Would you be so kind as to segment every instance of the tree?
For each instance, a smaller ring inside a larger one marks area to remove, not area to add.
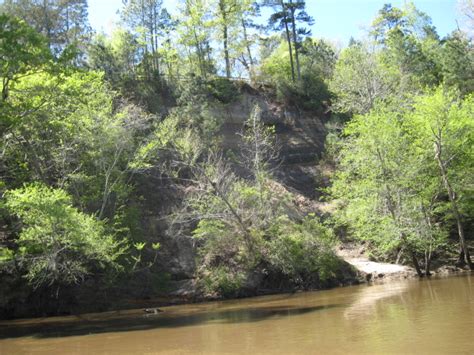
[[[134,237],[133,226],[135,219],[130,212],[128,200],[132,188],[130,162],[149,128],[149,116],[114,94],[104,80],[103,73],[80,70],[64,63],[66,50],[56,59],[48,48],[46,39],[23,21],[10,16],[0,15],[0,55],[4,60],[0,64],[3,94],[0,103],[0,171],[2,202],[0,218],[5,237],[1,239],[2,280],[5,284],[2,304],[11,302],[11,289],[17,287],[25,291],[27,296],[59,291],[62,287],[72,290],[72,285],[92,276],[98,281],[100,275],[122,268],[118,264],[126,264],[129,253],[124,246]],[[42,290],[33,291],[27,284]],[[21,282],[22,275],[27,282]]]
[[[60,10],[60,19],[63,28],[60,39],[65,45],[69,45],[74,44],[79,45],[88,38],[88,34],[91,30],[88,21],[88,7],[87,0],[59,0],[58,6]]]
[[[251,52],[251,42],[249,32],[250,27],[255,27],[250,18],[256,14],[258,10],[251,0],[216,0],[211,2],[210,9],[213,16],[214,22],[218,29],[217,36],[218,40],[222,42],[223,54],[225,66],[225,73],[227,78],[231,77],[232,71],[236,60],[240,60],[248,72],[251,72],[250,68],[253,64],[254,59]]]
[[[329,83],[329,88],[336,96],[336,100],[334,106],[336,110],[358,114],[366,114],[372,109],[377,101],[385,100],[392,96],[397,84],[396,77],[390,67],[385,67],[381,61],[380,54],[374,51],[370,51],[368,45],[360,44],[356,44],[345,49],[341,54],[335,66],[333,76]]]
[[[300,37],[310,35],[311,31],[306,29],[302,27],[298,29],[296,22],[301,22],[306,23],[311,26],[314,22],[313,18],[306,13],[305,8],[305,1],[298,0],[294,2],[290,0],[288,6],[289,8],[292,27],[293,40],[295,56],[296,67],[298,80],[302,79],[301,78],[301,70],[299,58],[299,53],[301,45]]]
[[[441,87],[422,95],[411,98],[408,106],[378,105],[367,115],[355,117],[345,129],[346,137],[339,159],[339,170],[336,174],[331,191],[334,197],[338,199],[340,207],[335,219],[347,224],[354,235],[371,241],[385,252],[401,247],[410,252],[414,265],[420,275],[421,269],[417,264],[417,254],[423,252],[425,256],[425,273],[429,274],[430,257],[443,244],[452,220],[458,233],[460,249],[460,263],[472,267],[465,232],[465,220],[472,217],[472,155],[473,127],[472,114],[474,107],[471,95],[463,99]]]
[[[275,140],[275,134],[274,127],[267,127],[263,124],[261,114],[261,109],[259,106],[255,106],[249,118],[245,123],[245,131],[242,135],[243,141],[242,149],[244,164],[252,173],[258,185],[265,179],[270,169],[270,165],[276,162],[278,151]]]
[[[186,0],[183,5],[181,20],[178,27],[179,37],[179,41],[184,47],[185,51],[183,55],[189,61],[188,72],[194,74],[198,73],[205,78],[210,73],[215,72],[214,64],[211,57],[211,52],[210,39],[211,35],[210,31],[212,24],[209,8],[207,2],[200,0]]]
[[[272,53],[262,61],[261,67],[261,74],[265,81],[270,81],[275,86],[278,99],[289,105],[309,110],[325,110],[330,102],[331,96],[328,89],[328,80],[332,75],[336,58],[333,48],[323,41],[319,41],[310,39],[306,39],[303,43],[301,50],[300,62],[301,66],[301,78],[297,82],[293,82],[291,72],[291,68],[288,58],[288,54],[285,41],[280,41],[280,46],[272,51]]]
[[[442,183],[449,201],[451,211],[456,224],[461,252],[459,258],[461,263],[466,263],[472,270],[473,266],[470,256],[465,234],[463,206],[471,200],[469,186],[472,186],[473,167],[472,163],[474,131],[473,119],[474,103],[472,95],[460,102],[452,93],[446,92],[442,87],[431,93],[420,97],[416,100],[413,113],[408,116],[407,125],[410,129],[413,141],[416,147],[423,155],[425,164],[434,165],[433,169]]]
[[[420,92],[425,86],[435,86],[439,84],[441,80],[441,74],[435,58],[435,54],[439,47],[439,39],[429,38],[420,41],[415,35],[404,35],[399,31],[393,31],[387,40],[387,45],[386,49],[382,51],[383,60],[387,65],[397,69],[398,73],[398,79],[400,88],[408,92]]]
[[[381,43],[384,43],[390,31],[400,27],[404,27],[406,24],[406,20],[403,11],[395,7],[390,4],[385,4],[381,10],[379,10],[378,17],[373,21],[372,25],[372,29],[371,33],[375,40]]]
[[[20,78],[45,69],[49,67],[52,56],[43,37],[22,21],[12,17],[2,14],[0,17],[0,36],[2,40],[0,43],[0,54],[2,58],[2,62],[0,68],[0,76],[2,80],[2,106],[7,104],[10,88]],[[2,118],[7,119],[7,115],[5,112]]]
[[[140,49],[138,41],[135,35],[128,31],[122,28],[117,28],[109,37],[99,34],[94,37],[89,45],[88,54],[88,65],[91,70],[100,70],[104,71],[107,79],[117,86],[127,79],[132,78],[139,71],[140,57]]]
[[[256,63],[255,55],[252,52],[252,47],[256,40],[257,33],[252,34],[249,30],[253,28],[258,30],[261,26],[256,24],[253,19],[255,17],[260,15],[260,7],[256,2],[246,1],[246,5],[240,19],[241,26],[240,39],[237,43],[237,60],[240,61],[247,71],[251,79],[254,77],[255,73],[254,67]]]
[[[375,251],[385,256],[394,252],[407,253],[419,276],[424,275],[418,260],[418,254],[423,253],[425,257],[425,274],[429,275],[429,267],[432,253],[444,243],[447,234],[436,222],[436,208],[439,204],[438,198],[440,186],[435,176],[421,164],[417,149],[410,145],[411,139],[401,124],[403,112],[379,106],[366,115],[355,117],[345,129],[346,138],[338,159],[338,171],[335,175],[330,191],[338,206],[338,210],[335,216],[336,221],[349,227],[351,234],[358,238],[368,241],[375,247]]]
[[[229,27],[234,26],[239,18],[238,12],[241,12],[239,8],[239,2],[235,0],[218,0],[217,5],[217,10],[218,26],[221,27],[225,65],[226,78],[231,78],[231,66],[229,52]]]
[[[398,70],[399,91],[418,93],[426,86],[437,86],[440,82],[439,68],[433,54],[438,49],[439,39],[430,17],[416,8],[413,3],[409,1],[402,10],[389,5],[385,5],[373,23],[371,33],[376,43],[381,44],[381,53],[385,64]]]
[[[294,2],[291,0],[288,2],[272,0],[270,1],[264,1],[264,5],[279,8],[279,10],[270,16],[269,23],[273,30],[279,31],[284,29],[288,46],[290,61],[292,80],[295,81],[295,75],[294,60],[296,63],[296,76],[299,80],[301,77],[301,72],[299,60],[300,36],[310,34],[310,32],[304,28],[297,28],[297,22],[302,22],[311,25],[313,24],[313,19],[305,12],[305,1],[298,0]]]
[[[168,84],[172,83],[176,77],[178,70],[177,65],[179,61],[178,54],[176,39],[173,39],[173,35],[177,28],[179,21],[172,18],[172,17],[166,9],[163,9],[161,15],[161,25],[162,29],[165,39],[162,44],[159,54],[163,61],[167,69]]]
[[[412,1],[406,3],[402,9],[394,7],[390,4],[385,4],[379,12],[378,16],[373,20],[371,34],[378,43],[386,44],[388,38],[397,32],[401,34],[405,37],[411,35],[420,40],[429,37],[437,38],[436,31],[429,16],[415,7]]]
[[[129,186],[125,173],[141,135],[148,127],[148,117],[131,105],[113,103],[114,96],[104,83],[102,73],[75,71],[53,62],[49,50],[40,39],[30,33],[26,25],[13,21],[14,26],[5,26],[5,38],[10,40],[2,42],[7,62],[3,67],[4,97],[0,111],[2,115],[2,135],[0,160],[2,164],[2,180],[6,182],[7,188],[14,188],[33,181],[41,181],[45,184],[67,188],[75,198],[75,203],[84,209],[111,218],[113,214],[105,214],[105,206],[110,207],[109,195],[115,195],[117,206],[125,201]],[[17,51],[9,52],[19,46]]]
[[[144,49],[144,53],[143,60],[147,77],[152,73],[160,75],[159,49],[160,45],[159,38],[162,31],[163,23],[163,17],[170,16],[162,7],[163,0],[124,0],[124,8],[122,12],[122,19],[134,32],[138,34]]]
[[[295,74],[293,54],[294,49],[292,44],[290,31],[289,26],[290,21],[288,12],[283,1],[279,1],[280,11],[276,12],[277,13],[272,14],[269,20],[269,25],[272,26],[272,29],[278,31],[282,30],[284,27],[287,43],[290,62],[292,82],[296,81],[295,80]],[[276,3],[270,1],[271,6],[276,6]]]
[[[86,0],[21,0],[17,1],[11,0],[7,0],[0,6],[0,11],[12,16],[19,17],[40,33],[46,37],[50,48],[55,55],[59,55],[67,46],[73,44],[79,47],[82,47],[90,31],[88,23],[88,6]]]
[[[440,47],[436,54],[436,60],[440,68],[441,74],[443,77],[444,84],[449,87],[458,88],[462,95],[467,95],[474,92],[474,43],[468,39],[464,33],[460,31],[455,31],[442,40]]]
[[[463,19],[467,28],[468,32],[472,37],[474,34],[474,1],[472,0],[460,0],[458,1],[459,5],[459,9],[463,17]]]
[[[59,287],[81,282],[91,273],[106,269],[120,269],[118,259],[126,250],[124,245],[105,233],[104,225],[99,222],[93,217],[82,213],[72,206],[72,200],[64,190],[49,188],[41,184],[33,184],[5,192],[7,210],[19,219],[20,232],[15,242],[17,248],[9,251],[10,256],[24,271],[24,276],[34,288],[43,287]]]

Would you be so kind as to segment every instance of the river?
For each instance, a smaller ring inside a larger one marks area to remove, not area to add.
[[[474,354],[474,274],[427,280],[412,280],[373,285],[362,285],[322,291],[259,297],[230,301],[163,307],[164,312],[156,314],[146,314],[141,310],[135,310],[75,316],[0,322],[0,354],[62,354],[218,354],[448,354]]]

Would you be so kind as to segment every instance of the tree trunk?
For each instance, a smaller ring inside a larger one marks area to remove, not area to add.
[[[204,57],[200,43],[198,39],[195,27],[193,27],[193,31],[195,42],[196,50],[198,57],[198,61],[201,73],[201,76],[205,77],[206,75],[205,69],[204,66]]]
[[[466,265],[465,258],[465,256],[463,248],[460,246],[459,256],[458,257],[458,261],[456,262],[456,266],[460,266],[461,267],[465,265]]]
[[[382,170],[383,178],[384,183],[387,194],[387,205],[392,219],[396,225],[399,225],[399,219],[397,216],[393,199],[393,194],[387,178],[388,174],[382,156],[379,149],[377,147],[377,156],[380,162]],[[412,258],[412,262],[419,277],[424,277],[420,267],[414,251],[413,251],[411,246],[410,246],[404,233],[401,230],[399,233],[400,239],[405,246],[406,246],[409,251],[411,258]]]
[[[247,31],[244,19],[243,17],[241,20],[243,31],[244,39],[246,47],[247,52],[249,59],[250,66],[249,71],[249,76],[251,80],[253,76],[254,59],[253,61],[253,59],[247,33]]]
[[[43,0],[43,12],[44,10],[43,17],[43,23],[45,30],[45,34],[47,39],[47,43],[50,50],[53,50],[52,45],[52,31],[51,27],[52,27],[48,13],[48,2],[47,0]]]
[[[292,32],[293,34],[293,44],[295,56],[297,75],[298,80],[302,79],[301,78],[301,73],[299,60],[298,45],[298,40],[296,31],[295,14],[295,10],[292,6],[291,11]],[[292,4],[292,0],[289,0],[290,4]]]
[[[143,39],[144,59],[145,57],[144,64],[144,69],[146,80],[150,79],[149,71],[150,67],[150,60],[148,52],[148,47],[146,33],[144,34],[145,38]],[[141,23],[144,24],[146,23],[145,15],[146,17],[144,4],[142,1],[141,6]]]
[[[286,15],[286,9],[284,4],[282,0],[281,2],[282,10],[284,14],[284,19],[283,19],[285,27],[285,32],[289,50],[290,61],[291,71],[292,81],[295,82],[295,72],[294,68],[293,57],[291,39],[290,32],[288,26],[288,19]]]
[[[69,6],[70,5],[66,4],[66,36],[65,34],[66,44],[69,45],[70,43],[69,35],[70,31],[69,14]]]
[[[153,11],[150,15],[149,21],[150,19],[149,28],[149,34],[150,38],[149,38],[151,49],[151,70],[153,74],[156,70],[155,59],[156,51],[154,38],[155,34],[155,27],[154,8]]]
[[[431,252],[426,252],[425,255],[425,275],[428,276],[426,277],[431,276],[430,270],[431,260]]]
[[[441,158],[442,149],[441,142],[438,140],[435,145],[436,151],[436,157],[440,171],[441,176],[444,185],[448,194],[448,197],[450,201],[452,210],[457,224],[457,228],[459,237],[460,246],[464,254],[464,261],[472,271],[473,265],[471,261],[469,252],[465,238],[464,230],[459,210],[456,199],[456,196],[447,176],[447,172],[444,164]]]
[[[223,30],[224,42],[223,40],[224,48],[225,63],[226,69],[226,76],[229,80],[230,79],[231,75],[230,61],[229,57],[228,42],[228,29],[227,25],[225,25],[223,26]]]
[[[6,101],[8,97],[9,93],[8,87],[9,87],[10,78],[7,76],[6,75],[3,79],[2,92],[2,101]]]
[[[421,279],[424,275],[420,267],[417,259],[415,254],[411,249],[410,252],[412,260],[414,266],[418,276],[419,276]]]
[[[224,55],[226,72],[226,76],[229,80],[231,76],[230,60],[229,58],[228,41],[228,33],[227,16],[227,12],[225,6],[224,0],[220,0],[219,3],[219,8],[220,14],[222,18],[222,25],[223,41]]]

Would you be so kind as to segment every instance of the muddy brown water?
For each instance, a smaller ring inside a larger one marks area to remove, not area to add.
[[[322,291],[260,297],[241,300],[163,307],[164,312],[156,315],[147,315],[141,310],[135,310],[66,317],[8,321],[0,321],[0,354],[89,354],[312,354],[474,354],[474,274],[419,281],[413,280],[374,285],[362,285]]]

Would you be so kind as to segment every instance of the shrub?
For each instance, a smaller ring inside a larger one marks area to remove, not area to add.
[[[284,216],[278,218],[268,232],[267,245],[268,251],[267,258],[270,265],[278,271],[286,275],[293,281],[297,283],[314,281],[315,279],[324,281],[333,275],[337,259],[332,250],[335,239],[331,231],[320,223],[314,215],[308,215],[301,223],[297,223]]]
[[[104,225],[93,217],[79,211],[71,205],[71,198],[63,190],[50,188],[41,184],[31,184],[19,189],[6,191],[6,208],[20,219],[21,231],[16,241],[17,247],[13,254],[11,250],[3,255],[10,255],[10,259],[15,258],[25,273],[24,275],[28,282],[35,287],[57,284],[67,284],[78,283],[95,270],[110,268],[116,270],[120,268],[116,259],[125,252],[124,246],[110,235],[105,234]]]
[[[226,266],[220,266],[209,270],[203,278],[204,287],[207,292],[211,293],[216,292],[221,295],[225,297],[235,296],[241,288],[246,277],[246,274],[241,271],[237,271],[233,270]]]
[[[208,90],[212,97],[216,98],[220,102],[226,104],[230,103],[236,100],[239,95],[238,89],[234,83],[226,78],[217,77],[212,79],[208,80],[207,85]]]

